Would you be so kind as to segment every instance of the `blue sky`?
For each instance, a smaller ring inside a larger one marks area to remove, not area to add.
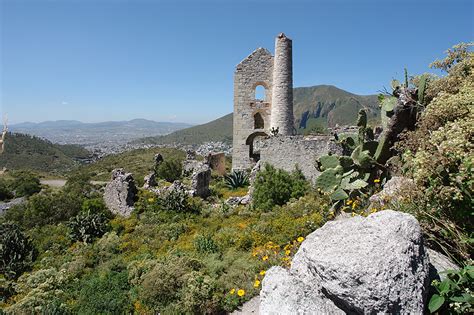
[[[444,51],[460,41],[472,41],[474,37],[474,1],[447,0],[415,1],[400,0],[270,1],[221,1],[72,0],[24,1],[0,0],[1,54],[0,74],[1,114],[7,114],[11,122],[74,119],[89,122],[146,118],[160,121],[205,122],[233,111],[233,68],[257,47],[265,47],[273,52],[274,38],[281,31],[293,39],[294,87],[330,84],[357,94],[372,94],[388,85],[392,78],[402,78],[404,66],[413,74],[426,72],[431,61],[443,57]]]

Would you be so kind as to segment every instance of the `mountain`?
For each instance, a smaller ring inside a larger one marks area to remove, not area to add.
[[[301,132],[308,132],[311,128],[320,129],[324,129],[328,127],[334,127],[336,124],[341,125],[353,125],[356,121],[358,111],[362,108],[366,109],[369,120],[378,121],[380,112],[377,95],[372,95],[362,96],[351,93],[330,85],[319,85],[311,87],[302,87],[294,89],[294,105],[295,127]]]
[[[198,144],[209,141],[220,141],[230,143],[232,142],[232,136],[233,114],[231,113],[210,122],[204,124],[173,132],[167,135],[155,137],[149,137],[136,140],[134,143],[155,144]]]
[[[318,131],[324,131],[328,127],[332,127],[337,124],[342,125],[355,125],[359,109],[363,108],[367,109],[369,121],[376,123],[378,122],[380,113],[377,96],[373,95],[362,96],[351,93],[330,85],[319,85],[317,86],[294,88],[294,105],[295,127],[302,134]],[[172,144],[176,143],[185,144],[198,144],[209,141],[220,141],[232,143],[233,115],[232,113],[208,123],[177,131],[164,136],[142,138],[134,141],[134,143],[159,144]]]
[[[47,139],[55,143],[64,144],[75,144],[88,145],[100,143],[125,143],[135,139],[150,136],[164,135],[181,129],[189,127],[193,125],[183,123],[163,122],[159,122],[143,119],[135,119],[128,121],[113,121],[94,123],[85,123],[78,121],[70,120],[47,121],[39,123],[33,123],[29,122],[11,125],[9,129],[14,132],[30,134]]]
[[[5,150],[0,156],[0,168],[6,167],[8,169],[27,169],[42,172],[60,172],[70,170],[79,164],[78,160],[90,157],[90,152],[77,145],[65,145],[53,144],[52,142],[30,135],[14,133],[7,133],[5,140]]]

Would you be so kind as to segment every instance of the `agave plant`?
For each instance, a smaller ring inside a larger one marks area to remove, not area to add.
[[[245,171],[241,170],[235,170],[230,174],[225,176],[224,179],[227,186],[232,189],[236,189],[242,187],[244,187],[249,184],[249,177],[247,173]]]

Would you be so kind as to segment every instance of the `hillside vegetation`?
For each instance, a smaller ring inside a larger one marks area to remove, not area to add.
[[[168,149],[138,150],[110,157],[70,175],[65,186],[57,190],[34,191],[24,203],[8,209],[0,219],[0,306],[6,314],[216,314],[230,312],[259,293],[267,270],[273,266],[290,267],[294,256],[307,235],[341,214],[349,217],[364,216],[388,209],[412,214],[420,224],[425,244],[416,243],[407,250],[425,255],[425,245],[451,258],[463,269],[444,274],[445,280],[418,284],[431,292],[424,312],[443,314],[472,314],[474,285],[472,257],[474,158],[474,60],[468,44],[461,44],[450,50],[444,60],[436,61],[432,66],[447,72],[443,77],[428,75],[406,77],[403,83],[393,80],[391,92],[381,96],[383,133],[375,140],[374,130],[367,122],[367,112],[360,111],[357,120],[358,138],[337,140],[345,147],[344,154],[321,156],[315,165],[321,173],[313,187],[298,168],[290,173],[267,164],[254,176],[252,201],[246,205],[227,202],[229,197],[242,197],[248,190],[247,174],[211,175],[210,196],[203,198],[191,196],[159,175],[158,190],[140,188],[131,215],[127,218],[112,213],[105,205],[102,190],[90,183],[90,176],[108,176],[112,168],[122,167],[141,176],[153,167],[153,155],[160,151],[167,160],[183,158],[184,152]],[[363,257],[369,266],[362,277],[376,277],[379,270],[391,270],[393,263],[371,264],[370,257]],[[395,179],[401,182],[399,188],[388,191],[386,183]],[[349,272],[345,280],[358,285],[360,278]],[[177,174],[183,184],[191,183],[191,177]],[[410,270],[417,268],[415,260],[404,260]],[[31,176],[23,174],[20,183],[32,182]],[[13,180],[3,186],[17,191]],[[329,268],[338,268],[337,259],[345,259],[344,255],[336,259]],[[418,236],[418,227],[408,229]],[[359,311],[371,313],[373,308]],[[358,243],[350,249],[356,252]]]
[[[5,141],[5,151],[0,156],[0,168],[5,167],[8,169],[14,169],[18,170],[25,169],[41,172],[55,173],[59,174],[74,169],[79,163],[75,159],[88,157],[91,153],[80,146],[74,145],[62,145],[54,144],[49,141],[30,135],[15,133],[7,133]]]
[[[380,110],[376,95],[361,96],[353,94],[333,86],[327,85],[318,85],[318,86],[294,88],[294,105],[295,127],[298,132],[304,134],[312,132],[325,132],[327,127],[332,127],[337,124],[342,125],[353,125],[356,124],[357,114],[360,109],[366,109],[368,114],[369,121],[376,123],[380,121],[379,116]],[[229,114],[205,124],[192,127],[176,131],[168,135],[138,139],[133,143],[160,144],[198,144],[210,141],[221,141],[231,144],[233,135],[233,114]]]
[[[80,168],[81,172],[89,174],[93,180],[102,181],[109,181],[113,169],[119,168],[123,168],[128,172],[133,173],[135,179],[140,185],[143,184],[143,177],[149,173],[152,169],[154,164],[154,158],[155,154],[160,153],[166,159],[172,157],[179,160],[184,159],[185,153],[179,150],[170,148],[153,148],[149,149],[137,149],[117,154],[107,156],[91,164],[85,165]]]
[[[232,136],[233,114],[228,114],[211,122],[177,131],[167,135],[155,137],[148,137],[134,141],[135,143],[158,144],[198,144],[210,141],[220,141],[228,143],[232,143]]]

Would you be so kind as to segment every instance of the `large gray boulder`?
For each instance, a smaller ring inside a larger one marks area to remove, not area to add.
[[[327,314],[350,313],[361,314],[384,313],[402,313],[423,314],[429,283],[429,259],[423,244],[421,229],[416,219],[408,214],[387,210],[370,215],[366,218],[360,216],[329,222],[308,236],[293,259],[292,266],[289,271],[278,267],[271,267],[262,283],[260,314]]]
[[[112,177],[110,182],[106,185],[104,195],[104,199],[105,203],[110,211],[115,214],[127,217],[131,214],[134,209],[133,207],[138,191],[135,184],[133,177],[131,173],[125,173],[123,169],[116,169],[112,171]]]

